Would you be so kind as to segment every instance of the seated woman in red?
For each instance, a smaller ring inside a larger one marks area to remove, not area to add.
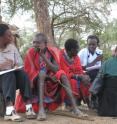
[[[39,99],[39,110],[37,118],[37,120],[44,120],[46,119],[45,106],[50,110],[54,110],[56,108],[62,103],[64,95],[65,94],[61,94],[64,93],[63,89],[60,84],[60,82],[65,86],[65,90],[67,93],[71,101],[73,108],[74,113],[78,115],[83,115],[81,111],[77,109],[77,108],[74,97],[73,96],[71,92],[69,92],[70,87],[69,82],[66,76],[65,75],[64,71],[60,70],[59,69],[58,62],[59,64],[59,49],[57,52],[57,49],[52,47],[48,47],[47,44],[47,39],[45,35],[41,33],[37,33],[34,38],[33,41],[33,45],[34,47],[29,49],[26,55],[25,59],[25,63],[24,68],[27,73],[28,74],[31,81],[32,81],[31,85],[33,93],[34,94],[38,95]],[[44,103],[46,104],[43,104]]]
[[[78,56],[77,55],[77,51],[78,53],[79,46],[77,41],[73,39],[68,39],[65,43],[64,47],[66,48],[62,50],[61,49],[60,56],[60,66],[62,70],[64,70],[70,82],[72,90],[72,92],[76,98],[76,100],[79,102],[82,98],[85,103],[86,101],[88,105],[89,103],[89,99],[88,101],[89,94],[89,90],[88,92],[89,86],[89,82],[90,80],[88,75],[84,74],[82,67],[80,63],[80,60]],[[68,101],[70,100],[66,98],[67,102]]]

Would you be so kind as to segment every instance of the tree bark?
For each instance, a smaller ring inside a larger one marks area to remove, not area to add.
[[[52,34],[52,28],[50,22],[50,18],[48,10],[48,4],[47,0],[33,0],[34,2],[33,1],[34,6],[35,20],[36,18],[37,30],[42,33],[43,33],[47,36],[49,43],[50,43],[55,45],[54,36]]]
[[[2,19],[1,12],[1,0],[0,1],[0,25],[2,23]]]

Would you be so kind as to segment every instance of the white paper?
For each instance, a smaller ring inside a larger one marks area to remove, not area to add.
[[[86,70],[88,71],[96,69],[98,69],[102,66],[100,65],[94,65],[96,66],[87,67]]]
[[[0,75],[2,75],[9,72],[21,69],[24,67],[22,66],[21,66],[11,69],[3,71],[0,71]]]

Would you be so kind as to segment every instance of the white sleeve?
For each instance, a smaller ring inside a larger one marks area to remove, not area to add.
[[[80,59],[81,64],[82,66],[86,66],[87,64],[87,53],[85,49],[83,49],[79,51],[78,55]]]

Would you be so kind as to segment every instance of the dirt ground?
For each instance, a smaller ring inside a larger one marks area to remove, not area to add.
[[[24,122],[16,122],[4,121],[3,118],[0,118],[0,124],[17,124],[15,123],[24,124],[117,124],[117,118],[107,117],[100,117],[95,114],[97,113],[91,110],[87,110],[85,107],[84,111],[82,108],[82,112],[83,111],[89,115],[88,118],[89,119],[85,119],[87,120],[77,118],[69,117],[69,116],[65,114],[64,116],[63,113],[68,113],[63,110],[59,110],[59,113],[58,111],[56,112],[60,115],[56,115],[56,113],[47,114],[47,120],[45,121],[29,120],[26,119]],[[62,111],[62,115],[61,113]]]

